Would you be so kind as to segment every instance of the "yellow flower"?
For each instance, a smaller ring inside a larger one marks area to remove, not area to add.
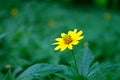
[[[12,17],[13,16],[17,15],[18,11],[18,9],[17,8],[13,8],[10,13],[11,13]]]
[[[84,38],[84,36],[81,36],[83,32],[81,29],[78,33],[77,30],[77,29],[72,30],[74,31],[69,31],[66,35],[65,33],[61,33],[61,38],[58,38],[54,39],[58,42],[53,43],[53,45],[57,45],[57,48],[56,46],[54,50],[59,50],[60,48],[60,51],[63,51],[67,48],[71,50],[73,49],[73,45],[76,45],[80,42],[78,41]]]
[[[104,13],[104,19],[106,20],[110,20],[111,18],[111,14],[109,12],[105,12],[107,13]]]
[[[52,20],[52,19],[48,21],[48,26],[53,27],[55,24],[55,20]]]
[[[7,64],[5,67],[5,68],[10,69],[11,67],[11,65]]]

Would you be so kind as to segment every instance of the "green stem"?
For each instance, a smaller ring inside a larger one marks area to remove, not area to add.
[[[78,80],[82,80],[79,74],[78,66],[77,63],[76,58],[73,52],[73,50],[71,50],[74,61],[77,73],[78,77],[77,78]]]

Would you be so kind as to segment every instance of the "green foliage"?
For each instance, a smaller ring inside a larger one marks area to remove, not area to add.
[[[18,80],[27,80],[38,79],[49,75],[62,70],[62,68],[61,67],[49,64],[36,64],[32,66],[22,73],[17,79]]]
[[[109,0],[93,0],[96,5],[100,7],[106,7],[108,3]]]
[[[6,75],[5,80],[13,80],[13,76],[12,75],[11,70],[9,70]]]
[[[75,68],[74,63],[70,62],[72,59],[71,54],[67,49],[64,53],[62,51],[60,55],[59,52],[53,50],[54,47],[52,46],[51,45],[55,38],[59,36],[61,32],[66,32],[69,30],[73,30],[71,29],[76,28],[79,30],[83,29],[83,35],[85,36],[84,40],[80,41],[79,45],[75,46],[74,51],[76,54],[77,61],[80,75],[82,75],[82,78],[93,80],[120,80],[119,64],[120,62],[120,41],[119,43],[120,37],[119,38],[120,32],[120,27],[117,25],[120,25],[119,20],[120,22],[120,17],[119,12],[115,12],[111,10],[104,9],[100,9],[93,7],[70,7],[61,5],[61,3],[57,3],[57,1],[54,3],[43,2],[36,0],[28,0],[23,2],[23,0],[9,0],[7,3],[5,0],[1,0],[0,3],[0,38],[0,79],[5,79],[4,74],[5,76],[9,68],[10,70],[11,68],[11,73],[15,78],[20,74],[25,72],[26,68],[28,68],[28,70],[31,65],[38,63],[38,67],[42,63],[50,63],[47,65],[55,66],[54,70],[59,67],[58,71],[50,71],[52,72],[46,71],[46,73],[41,73],[38,75],[38,79],[41,75],[45,75],[39,80],[49,80],[49,76],[56,80],[66,79],[67,80],[75,80],[77,75],[76,72]],[[91,52],[87,46],[85,46],[85,52],[82,51],[83,43],[86,42],[88,40]],[[12,15],[11,12],[12,9],[17,9],[18,13],[16,15]],[[63,0],[62,2],[67,4],[71,4],[72,0]],[[118,3],[117,0],[113,3],[115,4]],[[105,63],[106,61],[110,62],[110,64]],[[33,74],[37,72],[37,68],[36,71],[33,71]],[[104,5],[108,3],[103,1]],[[30,72],[26,73],[24,76],[25,77],[27,73],[29,75]],[[62,69],[61,68],[61,64],[63,64]],[[37,78],[36,76],[32,76],[33,78],[35,77]],[[91,51],[95,53],[92,54]],[[102,0],[101,1],[99,4],[101,4]],[[43,64],[41,65],[46,65],[47,64]],[[114,64],[118,64],[119,65],[114,65]],[[82,1],[86,1],[88,0],[84,0]],[[104,63],[106,64],[104,65],[102,64]],[[48,70],[52,68],[47,69]],[[39,68],[38,71],[40,70]]]
[[[0,39],[4,38],[6,35],[6,33],[5,33],[1,35],[0,34]]]
[[[4,75],[0,72],[0,78],[3,79],[4,79]]]
[[[77,76],[76,71],[76,70],[71,67],[67,66],[63,66],[63,70],[64,71],[60,72],[54,74],[66,80],[75,80],[76,78],[76,74]]]
[[[60,65],[56,66],[51,64],[36,64],[32,66],[22,73],[17,79],[18,80],[29,80],[43,78],[47,76],[50,76],[51,74],[55,74],[55,75],[60,77],[66,80],[76,80],[76,75],[77,77],[76,70],[73,63],[72,63],[70,67],[68,66]],[[78,65],[80,75],[82,76],[82,80],[96,80],[96,76],[101,75],[99,76],[101,80],[102,79],[105,79],[105,74],[106,74],[110,71],[115,69],[116,70],[120,70],[120,65],[109,65],[111,64],[107,65],[109,64],[105,65],[101,65],[97,62],[93,62],[94,58],[94,57],[89,48],[88,49],[88,45],[86,43],[85,49],[82,58],[80,58],[80,56],[75,57],[77,58],[77,63],[79,66]],[[97,73],[98,75],[96,75]]]

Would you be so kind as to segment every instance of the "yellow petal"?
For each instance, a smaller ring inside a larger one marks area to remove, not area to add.
[[[76,34],[75,33],[71,31],[69,31],[68,34],[69,35],[72,37]]]
[[[84,36],[81,36],[77,39],[80,40],[84,38]]]
[[[81,29],[77,34],[77,36],[80,36],[83,32]]]
[[[61,33],[61,37],[64,37],[66,34],[65,33]]]
[[[76,33],[77,31],[77,29],[73,29],[75,30],[72,32]]]
[[[52,43],[52,45],[55,45],[60,43],[58,42],[54,42],[56,43]]]
[[[53,49],[55,50],[59,50],[60,48],[60,46],[58,46]]]
[[[61,39],[63,38],[57,38],[54,40],[59,41],[63,40]]]
[[[73,48],[71,47],[73,47],[71,43],[69,46],[68,44],[68,47],[71,51]]]
[[[69,31],[68,34],[69,35],[73,33],[72,31]]]
[[[60,51],[64,51],[67,47],[67,45],[63,45],[65,46],[62,46]]]
[[[80,41],[76,41],[72,42],[73,45],[77,45],[79,42]]]

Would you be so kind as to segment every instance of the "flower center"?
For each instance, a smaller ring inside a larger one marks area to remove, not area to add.
[[[69,44],[74,40],[72,40],[70,35],[65,35],[63,38],[65,44]]]

